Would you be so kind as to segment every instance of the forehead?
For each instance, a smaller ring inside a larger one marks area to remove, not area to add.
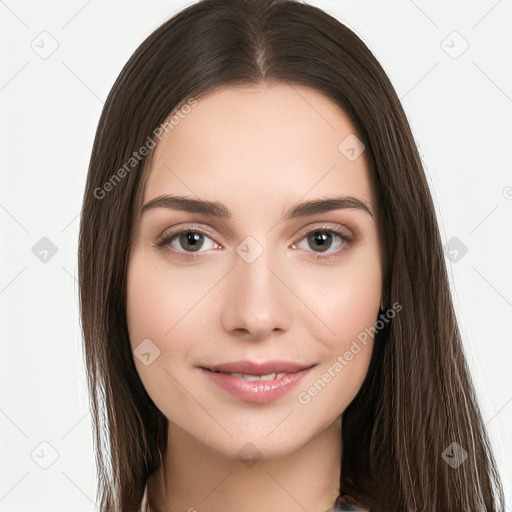
[[[354,127],[342,109],[321,93],[308,87],[284,84],[253,87],[227,87],[219,89],[197,99],[197,104],[192,108],[183,109],[155,149],[144,193],[144,203],[162,194],[197,196],[203,199],[221,200],[236,207],[247,208],[249,199],[253,204],[263,199],[267,205],[272,198],[281,206],[285,203],[333,193],[341,193],[367,199],[370,203],[372,198],[368,171],[364,151],[357,159],[347,158],[346,143],[356,136]]]

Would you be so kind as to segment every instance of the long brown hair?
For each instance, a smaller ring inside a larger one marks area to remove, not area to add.
[[[142,157],[138,152],[170,114],[189,100],[225,86],[281,83],[308,86],[325,94],[347,113],[365,147],[377,199],[377,217],[382,238],[385,268],[384,307],[399,302],[403,310],[376,334],[370,369],[357,396],[344,412],[342,427],[343,455],[339,490],[376,511],[503,511],[503,491],[465,358],[454,311],[433,202],[411,130],[399,100],[385,72],[363,42],[352,31],[320,9],[294,0],[201,0],[165,22],[140,45],[121,72],[106,101],[95,137],[83,202],[79,243],[79,276],[81,319],[95,433],[99,496],[102,511],[139,511],[148,475],[160,467],[166,448],[168,419],[153,404],[138,376],[130,347],[126,318],[126,278],[133,223],[139,212],[152,151]],[[467,460],[456,466],[445,461],[450,446],[465,450]]]

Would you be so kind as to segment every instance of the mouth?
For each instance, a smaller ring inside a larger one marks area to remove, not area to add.
[[[284,373],[294,373],[314,366],[314,364],[302,364],[297,362],[280,360],[273,360],[261,362],[256,362],[248,360],[246,360],[216,364],[205,369],[222,373],[233,373],[246,375],[261,376]]]
[[[259,403],[266,403],[277,400],[298,384],[312,369],[317,364],[305,365],[292,362],[278,361],[273,361],[262,363],[256,363],[248,361],[238,361],[240,362],[227,363],[216,365],[210,368],[200,367],[202,371],[214,384],[238,399],[246,402]]]
[[[279,379],[289,374],[285,372],[276,373],[272,373],[261,375],[246,374],[240,373],[231,372],[229,373],[214,371],[214,373],[219,373],[225,375],[230,375],[235,377],[242,378],[249,381],[265,381],[270,380]],[[213,370],[208,370],[211,371]]]

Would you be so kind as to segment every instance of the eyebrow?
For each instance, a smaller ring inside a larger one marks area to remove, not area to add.
[[[286,220],[318,214],[340,209],[356,209],[367,213],[374,221],[375,217],[374,209],[364,201],[351,196],[335,196],[324,199],[320,199],[298,203],[291,208],[284,210],[282,214],[282,219]],[[164,208],[202,214],[225,219],[232,219],[232,214],[228,208],[221,203],[215,201],[199,200],[182,196],[161,195],[144,204],[141,211],[141,217],[144,212],[154,208]]]

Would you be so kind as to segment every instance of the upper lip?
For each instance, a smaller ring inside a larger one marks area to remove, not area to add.
[[[274,373],[293,373],[310,368],[315,364],[304,364],[290,361],[276,360],[261,362],[255,362],[247,360],[242,361],[226,362],[209,367],[205,367],[206,369],[224,373],[237,373],[254,375],[259,376]]]

